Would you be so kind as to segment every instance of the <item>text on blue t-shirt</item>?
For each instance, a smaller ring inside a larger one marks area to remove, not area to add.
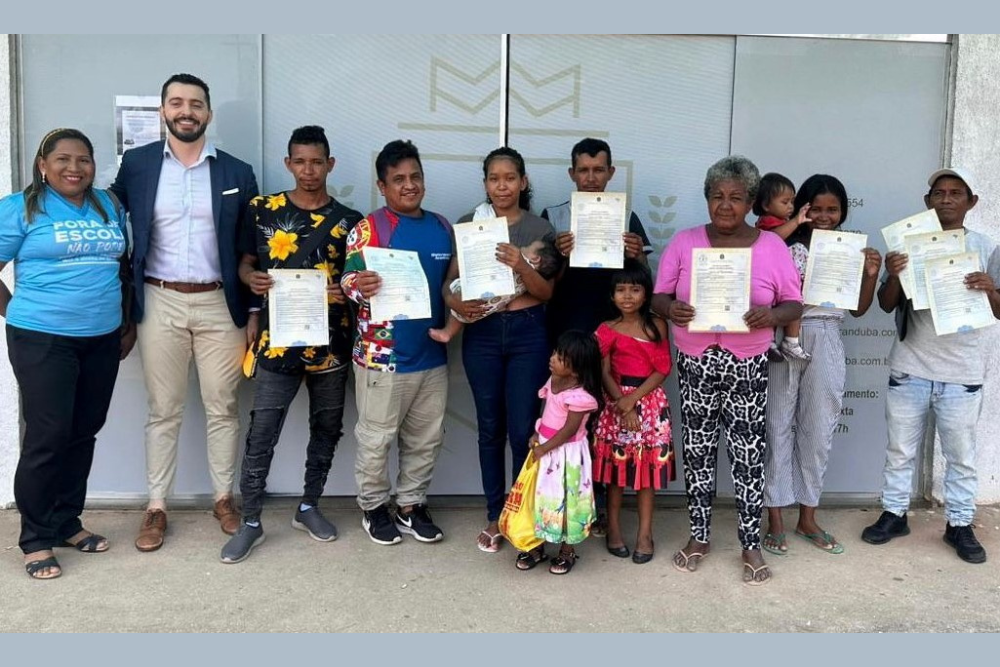
[[[76,206],[47,187],[39,200],[41,208],[28,223],[26,216],[24,193],[16,193],[0,200],[0,261],[15,263],[15,284],[7,315],[8,323],[19,328],[60,335],[79,337],[103,335],[121,326],[121,285],[119,275],[119,259],[127,247],[125,224],[108,195],[102,191],[95,191],[107,216],[107,222],[88,200],[81,206]]]

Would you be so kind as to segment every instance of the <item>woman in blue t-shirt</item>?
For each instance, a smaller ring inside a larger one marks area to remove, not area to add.
[[[5,318],[9,358],[21,392],[24,436],[14,482],[15,499],[21,515],[20,543],[28,576],[46,580],[62,575],[52,548],[66,545],[89,554],[108,550],[108,539],[84,529],[80,521],[97,434],[105,422],[119,366],[134,342],[134,327],[123,321],[122,269],[127,246],[124,218],[108,193],[93,189],[95,166],[91,141],[76,129],[56,129],[43,137],[33,165],[33,181],[24,191],[0,199],[0,271],[9,261],[15,264],[15,293],[0,280],[0,316]]]

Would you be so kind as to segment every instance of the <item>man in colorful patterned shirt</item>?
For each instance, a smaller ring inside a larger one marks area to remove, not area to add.
[[[260,518],[264,492],[274,450],[291,403],[305,378],[309,399],[310,436],[307,448],[303,497],[292,520],[292,527],[308,532],[317,541],[331,541],[337,538],[337,528],[322,515],[318,506],[341,434],[351,342],[351,314],[340,285],[348,233],[363,216],[330,197],[325,183],[335,164],[324,129],[315,125],[297,128],[290,137],[285,165],[295,180],[295,189],[251,200],[249,207],[247,231],[241,245],[243,253],[239,277],[262,301],[262,307],[251,315],[250,329],[256,331],[256,362],[254,403],[242,466],[240,485],[243,498],[241,527],[222,549],[222,563],[235,563],[246,559],[254,547],[265,540]],[[278,348],[272,345],[268,317],[268,294],[274,283],[267,269],[297,269],[320,271],[326,276],[329,325],[328,345]]]
[[[451,227],[443,217],[420,208],[425,192],[420,154],[411,142],[396,140],[386,145],[376,158],[377,184],[387,204],[356,225],[349,237],[345,271],[341,281],[345,295],[360,306],[353,354],[358,415],[355,431],[358,446],[355,468],[359,507],[365,512],[362,524],[374,542],[385,545],[401,542],[400,530],[425,543],[441,540],[444,533],[434,524],[426,506],[426,493],[443,440],[443,424],[448,388],[446,348],[429,337],[428,330],[444,326],[445,312],[442,289],[453,250]],[[382,286],[382,277],[366,269],[364,249],[369,246],[417,252],[428,284],[432,318],[378,322],[371,320],[369,300]],[[393,520],[388,507],[391,488],[388,467],[389,449],[398,434],[399,468],[396,486],[398,512]]]

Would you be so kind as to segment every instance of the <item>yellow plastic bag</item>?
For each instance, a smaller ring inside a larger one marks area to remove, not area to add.
[[[248,379],[255,378],[257,359],[257,353],[256,344],[250,345],[245,354],[242,364],[243,375]]]
[[[533,453],[529,452],[520,472],[509,493],[499,519],[499,528],[501,533],[518,551],[528,551],[542,544],[544,540],[535,535],[535,492],[539,465]]]

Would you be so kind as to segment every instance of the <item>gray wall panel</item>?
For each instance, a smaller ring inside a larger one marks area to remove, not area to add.
[[[324,125],[337,163],[329,181],[332,193],[364,214],[384,204],[375,184],[374,157],[385,143],[396,138],[412,139],[420,150],[426,175],[426,208],[440,212],[453,221],[483,200],[481,159],[499,144],[500,37],[485,35],[436,36],[432,35],[398,36],[347,35],[303,36],[277,35],[264,38],[264,181],[269,192],[293,187],[293,181],[283,164],[291,131],[302,124]],[[461,360],[461,346],[456,341],[449,349],[450,392],[445,443],[431,490],[435,493],[481,494],[474,409]],[[300,491],[307,436],[307,399],[302,390],[286,423],[268,486],[271,491],[293,493]],[[345,431],[327,487],[328,494],[354,494],[353,473],[356,413],[354,395],[350,390],[345,411]]]
[[[848,226],[865,230],[881,249],[877,228],[920,209],[926,174],[939,165],[946,99],[947,45],[757,37],[603,36],[514,36],[511,43],[509,142],[526,156],[537,209],[568,199],[572,184],[566,176],[571,145],[587,134],[610,141],[618,172],[610,188],[628,191],[659,252],[675,230],[703,223],[708,218],[701,190],[706,167],[730,150],[747,154],[764,170],[780,170],[798,183],[814,171],[838,174],[861,205],[851,210]],[[114,94],[157,94],[164,78],[177,71],[192,71],[211,85],[215,118],[208,134],[216,144],[253,164],[264,192],[288,188],[293,183],[281,163],[291,129],[312,122],[326,126],[338,163],[329,183],[340,198],[364,212],[382,204],[374,185],[373,157],[387,140],[411,137],[424,154],[429,206],[454,219],[482,200],[481,158],[499,143],[500,36],[112,36],[25,36],[21,37],[24,135],[29,152],[47,130],[59,126],[78,126],[96,142],[100,186],[114,176]],[[877,392],[875,400],[851,399],[831,458],[828,490],[870,494],[878,491],[884,448],[884,366],[878,365],[891,344],[892,321],[874,311],[844,327],[876,333],[847,336],[850,391]],[[136,352],[123,366],[108,423],[100,436],[91,487],[93,496],[145,493],[143,431],[146,409],[140,361]],[[474,411],[457,345],[452,345],[448,434],[432,493],[480,493]],[[210,492],[204,449],[204,417],[193,377],[181,443],[177,494]],[[269,490],[293,494],[300,489],[306,437],[306,396],[297,397],[277,453]],[[345,418],[346,431],[326,492],[353,494],[353,392]],[[679,417],[675,378],[667,383]],[[249,410],[250,384],[242,392],[244,415]],[[725,473],[720,490],[732,488]]]
[[[751,157],[762,171],[777,171],[789,177],[797,186],[813,173],[829,173],[839,178],[858,205],[850,209],[844,228],[867,232],[870,244],[885,253],[880,227],[922,210],[927,176],[941,164],[941,140],[945,123],[948,44],[931,44],[750,37],[737,38],[733,126],[733,151]],[[895,335],[893,319],[874,304],[863,319],[847,318],[843,328],[848,367],[847,398],[828,467],[826,491],[877,494],[881,488],[886,439],[884,408],[888,369],[884,363]]]
[[[629,38],[590,34],[586,36],[515,36],[512,40],[510,142],[526,154],[537,210],[567,200],[574,186],[567,175],[572,145],[587,135],[605,139],[611,147],[617,172],[607,189],[628,192],[632,207],[642,220],[658,256],[675,231],[708,221],[702,185],[706,167],[729,151],[731,122],[735,38],[729,37],[634,36]],[[670,373],[666,387],[674,418],[673,430],[678,463],[682,463],[680,417],[676,372]],[[665,492],[680,495],[684,490],[681,464],[677,479]],[[721,486],[729,489],[728,473],[723,472]]]
[[[214,116],[207,135],[217,146],[252,164],[260,176],[260,84],[259,35],[108,35],[22,35],[21,48],[25,150],[21,172],[26,180],[30,174],[30,160],[42,136],[55,127],[77,127],[90,137],[95,146],[99,186],[108,186],[117,172],[115,152],[114,99],[116,95],[159,95],[163,81],[176,72],[191,72],[206,81],[211,93]],[[122,365],[107,423],[99,435],[90,485],[91,496],[146,493],[143,436],[147,408],[140,358],[137,348]],[[195,377],[192,373],[188,406],[181,432],[176,492],[180,494],[211,492],[205,452],[205,423]],[[249,392],[244,390],[241,403],[245,413],[249,408]]]

